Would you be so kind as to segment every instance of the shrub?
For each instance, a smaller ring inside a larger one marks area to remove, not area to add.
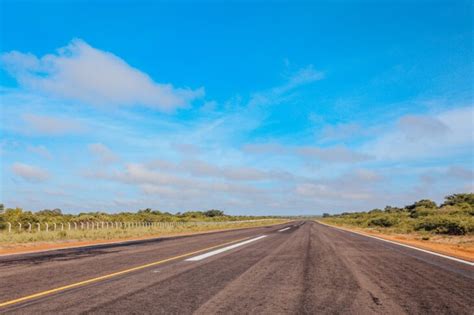
[[[445,201],[442,205],[442,206],[451,205],[458,205],[462,203],[466,203],[470,205],[472,207],[474,207],[474,193],[464,193],[462,194],[456,194],[450,195],[445,197]]]
[[[435,202],[427,199],[424,199],[420,200],[411,205],[406,206],[405,209],[409,210],[407,211],[412,211],[416,209],[418,207],[422,207],[434,209],[438,207],[437,206]]]
[[[369,220],[368,223],[369,227],[370,226],[390,227],[396,224],[396,219],[392,217],[385,216],[383,217],[377,217]]]
[[[388,206],[386,206],[384,210],[386,212],[391,213],[398,212],[402,212],[404,209],[396,207]]]
[[[425,206],[420,206],[410,211],[410,217],[413,218],[425,217],[426,216],[435,215],[437,211],[436,209],[424,207]]]
[[[466,234],[470,228],[461,220],[456,218],[444,217],[427,217],[422,221],[416,224],[415,230],[423,230],[433,232],[437,234],[462,235]]]

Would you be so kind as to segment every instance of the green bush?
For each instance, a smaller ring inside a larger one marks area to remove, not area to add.
[[[378,227],[385,230],[397,233],[410,233],[414,231],[424,231],[424,233],[457,235],[474,234],[474,194],[458,194],[447,196],[445,201],[439,208],[434,201],[424,199],[416,202],[403,208],[388,206],[383,211],[379,209],[374,209],[367,212],[346,212],[341,214],[323,218],[323,220],[334,224],[338,224],[361,227]]]
[[[397,222],[395,218],[387,216],[382,216],[384,217],[377,217],[369,220],[368,225],[371,226],[390,227],[396,224]]]
[[[412,218],[427,217],[425,216],[435,215],[437,211],[437,209],[429,208],[422,206],[421,206],[414,208],[410,213],[410,217]]]
[[[412,211],[418,207],[430,208],[434,209],[438,207],[437,206],[436,203],[430,200],[426,199],[421,199],[423,200],[420,200],[411,205],[406,206],[405,209],[409,211]]]
[[[470,205],[472,207],[474,207],[474,193],[465,193],[461,194],[456,194],[450,195],[445,197],[445,201],[442,206],[452,205],[458,205],[462,203],[466,203]]]
[[[469,230],[468,226],[461,220],[457,218],[445,217],[427,217],[420,222],[415,226],[415,230],[423,230],[433,232],[437,234],[462,235],[465,235]]]

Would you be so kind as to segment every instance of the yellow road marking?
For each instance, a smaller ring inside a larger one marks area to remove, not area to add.
[[[0,303],[0,307],[8,306],[36,298],[41,297],[69,289],[96,282],[132,272],[171,261],[190,256],[219,247],[242,241],[251,238],[249,237],[244,238],[217,245],[181,255],[169,258],[154,262],[139,266],[113,273],[102,276],[97,277],[60,287],[40,292],[30,295],[12,300]]]

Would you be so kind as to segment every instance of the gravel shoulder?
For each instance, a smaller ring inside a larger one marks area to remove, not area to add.
[[[474,262],[474,235],[460,236],[430,236],[428,240],[422,240],[423,236],[418,234],[408,234],[386,233],[382,233],[373,229],[358,228],[350,226],[329,224],[323,221],[316,221],[324,224],[346,230],[374,236],[388,240],[397,242],[442,254]]]

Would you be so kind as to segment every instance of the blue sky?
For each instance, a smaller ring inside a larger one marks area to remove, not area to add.
[[[471,1],[421,2],[393,1],[347,1],[314,3],[276,2],[147,2],[118,1],[85,2],[5,1],[1,2],[0,78],[1,82],[1,200],[9,207],[17,206],[33,210],[60,207],[64,212],[133,210],[149,207],[173,212],[216,208],[237,214],[309,214],[362,210],[389,205],[404,205],[423,197],[441,201],[446,194],[473,191],[474,154],[473,123],[473,10]]]

